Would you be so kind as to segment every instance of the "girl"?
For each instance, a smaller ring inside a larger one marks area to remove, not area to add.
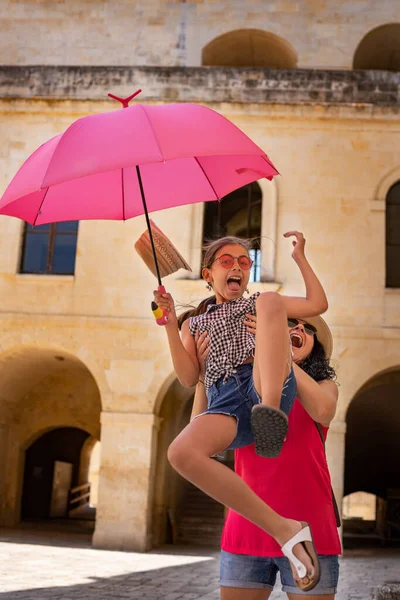
[[[173,299],[169,294],[154,293],[156,303],[170,314],[165,327],[175,370],[182,385],[190,387],[198,384],[199,372],[195,338],[207,331],[209,347],[204,381],[208,400],[208,408],[188,425],[173,442],[168,451],[169,462],[180,474],[206,493],[259,526],[276,539],[297,573],[299,588],[310,590],[317,584],[319,576],[319,564],[313,545],[309,526],[305,523],[281,517],[257,497],[238,476],[212,457],[229,448],[236,449],[254,442],[258,454],[267,457],[279,456],[287,431],[287,417],[296,396],[296,385],[291,362],[290,339],[287,328],[287,317],[308,318],[319,314],[327,310],[327,300],[323,289],[304,254],[305,239],[300,232],[287,232],[284,237],[295,236],[293,256],[302,274],[306,289],[306,298],[285,297],[273,292],[257,293],[247,298],[242,297],[247,287],[252,262],[249,255],[250,244],[242,239],[227,237],[209,243],[204,256],[202,275],[215,296],[209,300],[206,312],[190,318],[183,323],[181,339]],[[247,329],[244,323],[247,313],[257,315],[258,331],[256,339]]]

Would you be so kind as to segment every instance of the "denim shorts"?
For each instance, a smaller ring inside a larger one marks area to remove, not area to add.
[[[221,550],[220,565],[220,578],[219,583],[221,587],[226,587],[248,589],[262,589],[273,590],[279,570],[283,591],[290,594],[307,595],[327,595],[336,593],[339,576],[339,563],[337,555],[318,555],[321,573],[320,580],[316,587],[310,591],[304,592],[295,586],[289,561],[286,557],[262,557],[234,554]]]
[[[253,374],[253,363],[239,365],[225,383],[222,377],[207,390],[208,408],[201,414],[223,414],[236,417],[237,423],[237,430],[236,435],[232,443],[226,450],[232,450],[246,446],[254,442],[251,426],[251,410],[254,405],[261,403],[261,399],[254,387]],[[289,414],[297,394],[296,380],[292,368],[283,386],[280,407],[283,412]]]

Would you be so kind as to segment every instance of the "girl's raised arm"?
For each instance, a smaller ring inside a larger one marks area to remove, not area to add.
[[[287,315],[290,318],[305,318],[319,315],[325,312],[328,307],[328,303],[326,295],[321,283],[311,267],[305,256],[304,250],[306,241],[302,233],[295,231],[291,231],[284,234],[284,237],[294,236],[296,238],[293,242],[294,249],[292,255],[302,274],[306,289],[306,297],[298,297],[282,296],[286,307]]]

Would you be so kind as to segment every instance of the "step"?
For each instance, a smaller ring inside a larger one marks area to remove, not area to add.
[[[186,516],[179,519],[178,526],[185,524],[189,524],[195,526],[202,526],[203,524],[216,525],[223,525],[225,519],[219,515],[214,517],[209,516],[208,515],[206,519],[200,516]]]

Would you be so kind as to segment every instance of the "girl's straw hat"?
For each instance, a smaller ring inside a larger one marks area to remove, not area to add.
[[[324,348],[326,356],[329,360],[331,358],[333,350],[333,340],[331,332],[327,324],[321,316],[317,316],[315,317],[311,317],[303,320],[312,325],[318,330],[316,334],[318,339],[321,343]]]
[[[171,242],[159,228],[155,224],[151,219],[150,222],[161,278],[163,278],[177,271],[182,268],[190,271],[192,270],[188,264]],[[148,230],[146,230],[137,241],[134,246],[136,250],[155,277],[156,275],[156,269]]]

